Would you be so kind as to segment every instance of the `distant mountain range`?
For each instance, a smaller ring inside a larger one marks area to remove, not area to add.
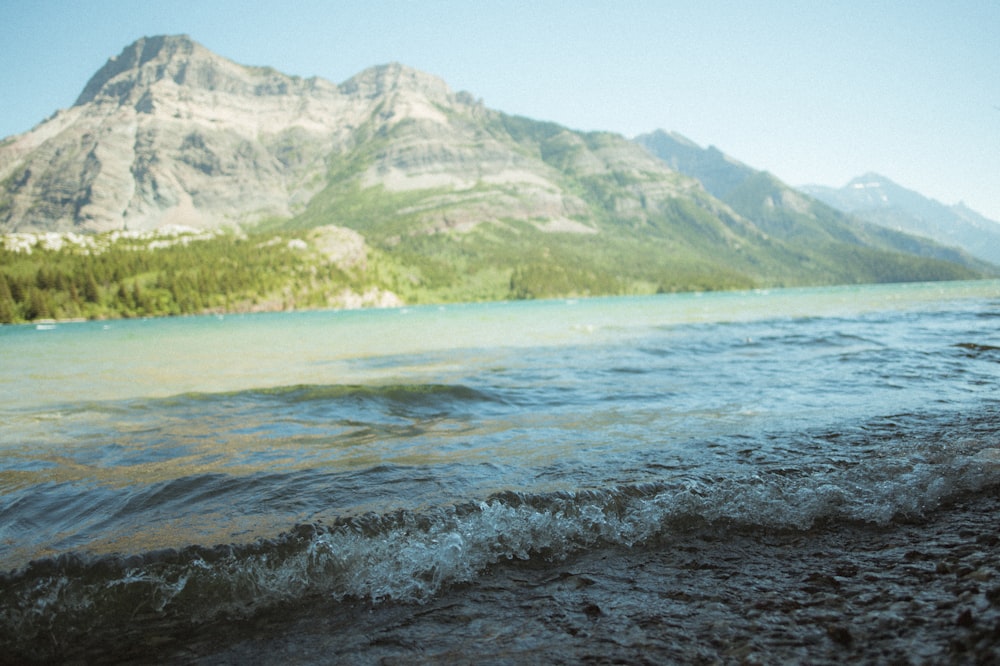
[[[840,189],[811,185],[793,189],[767,174],[756,170],[725,154],[715,147],[702,148],[682,135],[660,130],[634,139],[677,171],[698,179],[711,194],[727,203],[740,213],[766,225],[766,220],[799,216],[799,222],[808,228],[810,218],[828,220],[832,217],[820,202],[868,224],[857,226],[871,234],[884,234],[870,225],[930,239],[944,247],[931,251],[929,255],[959,261],[958,254],[947,248],[958,248],[980,259],[1000,266],[1000,224],[984,217],[962,205],[949,207],[900,186],[883,176],[869,174],[855,179]],[[825,221],[812,231],[831,228]],[[832,216],[843,221],[846,215]]]
[[[243,233],[272,234],[323,228],[322,239],[351,238],[353,256],[374,256],[428,300],[531,297],[818,284],[974,278],[996,274],[996,268],[954,249],[847,215],[711,149],[704,150],[676,135],[658,132],[634,142],[609,132],[583,132],[490,109],[467,92],[454,92],[438,78],[397,63],[371,68],[340,84],[285,75],[270,68],[239,66],[181,35],[141,38],[110,60],[89,81],[73,107],[58,111],[29,132],[0,141],[0,232],[147,230],[176,224],[196,228],[240,227]],[[389,291],[383,275],[372,269],[364,279]]]
[[[898,185],[883,175],[869,173],[853,179],[840,189],[816,185],[806,185],[799,189],[838,209],[879,225],[930,238],[940,243],[960,247],[976,257],[1000,265],[1000,223],[987,218],[961,204],[948,206]]]

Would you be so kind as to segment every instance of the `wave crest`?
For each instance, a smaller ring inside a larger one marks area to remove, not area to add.
[[[17,651],[54,635],[63,647],[117,630],[125,622],[202,622],[225,617],[245,616],[267,607],[317,594],[342,600],[348,598],[418,602],[426,600],[446,586],[475,580],[484,569],[505,560],[537,558],[559,560],[579,550],[609,544],[630,547],[651,541],[668,548],[671,539],[691,529],[790,530],[828,529],[844,522],[884,524],[894,520],[917,520],[948,501],[1000,485],[1000,449],[969,446],[964,450],[915,454],[908,458],[889,458],[821,474],[801,474],[780,470],[739,478],[691,478],[618,487],[542,494],[503,492],[480,502],[342,519],[331,525],[300,525],[276,538],[246,544],[186,547],[126,556],[92,557],[76,553],[35,561],[20,570],[0,576],[0,642]]]

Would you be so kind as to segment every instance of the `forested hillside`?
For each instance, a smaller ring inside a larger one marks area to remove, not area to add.
[[[376,256],[365,256],[366,270],[341,267],[310,250],[306,233],[283,236],[227,233],[194,240],[181,236],[181,242],[165,243],[155,237],[99,242],[98,249],[86,249],[65,244],[57,249],[38,241],[29,251],[16,251],[0,243],[0,324],[43,319],[94,319],[188,314],[212,312],[238,312],[318,307],[344,307],[398,303],[376,287],[382,274]]]
[[[722,269],[682,241],[653,233],[640,240],[629,236],[612,240],[593,234],[554,234],[513,222],[505,225],[481,226],[464,234],[415,235],[399,239],[390,251],[367,245],[357,233],[340,227],[185,235],[166,241],[157,236],[111,239],[112,234],[98,235],[92,248],[63,243],[57,248],[40,237],[26,249],[7,240],[0,244],[0,324],[52,319],[90,319],[321,308],[334,308],[555,297],[642,294],[831,283],[831,269],[812,262],[803,254],[800,271],[786,271],[778,260],[732,248],[729,255],[734,268]],[[845,274],[865,275],[869,281],[946,280],[978,277],[973,271],[949,262],[914,258],[859,248],[839,266]],[[757,274],[744,269],[755,261],[760,265]]]

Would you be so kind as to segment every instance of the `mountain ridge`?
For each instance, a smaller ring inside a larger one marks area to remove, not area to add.
[[[912,252],[949,261],[967,261],[967,254],[977,256],[979,260],[999,264],[1000,255],[991,260],[990,255],[975,252],[976,243],[964,244],[940,230],[934,231],[914,225],[903,227],[886,223],[876,217],[855,214],[866,206],[854,200],[855,205],[849,205],[834,192],[806,187],[793,188],[766,172],[756,170],[713,147],[703,148],[679,134],[659,130],[634,138],[637,142],[678,170],[699,180],[708,191],[727,203],[742,215],[752,218],[764,229],[797,224],[800,234],[810,229],[817,240],[821,238],[816,232],[846,223],[855,230],[857,240],[880,239]],[[929,239],[937,245],[919,246],[906,237],[906,232]],[[914,192],[906,191],[905,197],[917,201],[928,201]],[[857,188],[854,180],[843,189]],[[814,195],[814,191],[827,192],[826,196]],[[860,180],[876,177],[868,174]]]
[[[338,86],[317,77],[306,79],[282,74],[271,68],[242,66],[215,54],[184,35],[142,38],[108,61],[86,84],[75,105],[6,144],[0,152],[0,179],[14,195],[0,215],[0,227],[17,229],[105,231],[117,228],[149,229],[186,220],[188,226],[201,227],[246,223],[270,215],[288,215],[311,196],[325,169],[325,155],[350,141],[350,130],[364,122],[376,97],[411,86],[434,92],[437,100],[450,93],[442,80],[398,64],[370,68]],[[33,154],[35,158],[17,175],[18,159]],[[26,204],[19,207],[18,194],[27,189]],[[217,182],[198,180],[198,171]],[[240,187],[240,179],[254,185]]]
[[[902,186],[881,174],[869,172],[852,179],[841,188],[805,184],[800,189],[836,208],[881,226],[914,234],[959,247],[981,259],[1000,266],[1000,222],[992,220],[960,203],[949,206]]]
[[[724,193],[654,155],[645,147],[612,132],[582,132],[488,108],[468,92],[453,92],[442,79],[395,62],[366,69],[340,84],[285,75],[271,68],[242,66],[210,51],[184,35],[137,39],[87,81],[76,105],[0,144],[0,231],[141,231],[173,226],[236,229],[235,240],[254,233],[259,247],[269,247],[265,234],[293,235],[296,246],[347,237],[378,271],[351,267],[352,288],[397,293],[403,301],[516,298],[840,283],[972,278],[990,274],[980,263],[906,235],[880,230],[822,205],[712,148],[706,155],[722,176],[736,174]],[[163,275],[140,278],[153,287],[171,283]],[[284,253],[279,261],[305,261],[306,254]],[[685,139],[689,157],[698,157],[700,148]],[[316,276],[323,266],[300,267]],[[35,283],[49,285],[52,275],[43,275]]]

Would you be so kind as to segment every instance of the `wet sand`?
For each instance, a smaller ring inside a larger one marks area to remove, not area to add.
[[[560,562],[516,562],[495,566],[473,584],[452,587],[426,604],[315,603],[270,612],[251,621],[219,624],[168,639],[145,638],[157,661],[206,664],[280,663],[285,664],[346,663],[350,664],[695,663],[805,663],[1000,664],[1000,488],[939,510],[925,521],[886,526],[844,525],[791,533],[743,533],[737,529],[693,529],[684,535],[641,547],[597,549]]]

